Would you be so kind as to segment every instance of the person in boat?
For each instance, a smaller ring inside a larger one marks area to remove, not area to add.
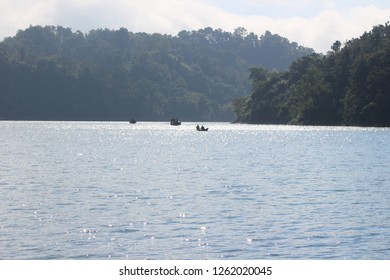
[[[198,124],[196,127],[197,131],[208,131],[208,128],[206,128],[202,125],[200,128]]]

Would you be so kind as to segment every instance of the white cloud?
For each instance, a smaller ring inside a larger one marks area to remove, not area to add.
[[[125,27],[134,32],[163,33],[176,34],[182,30],[193,30],[208,26],[231,31],[238,26],[242,26],[259,35],[263,34],[266,29],[298,43],[325,53],[336,40],[345,41],[351,38],[360,36],[364,31],[368,31],[375,25],[384,23],[390,19],[390,5],[384,6],[383,2],[379,1],[377,6],[367,4],[368,0],[344,1],[326,0],[322,1],[306,0],[289,1],[285,0],[274,1],[258,0],[142,0],[46,0],[1,0],[0,7],[2,14],[0,21],[0,38],[7,36],[13,36],[17,30],[26,28],[30,25],[60,25],[85,32],[98,28],[107,28],[114,29]],[[348,7],[345,2],[350,2]]]
[[[296,41],[303,45],[312,47],[318,51],[325,52],[330,49],[330,46],[337,40],[344,42],[350,39],[359,37],[361,35],[366,31],[370,31],[374,25],[383,24],[390,19],[390,9],[381,9],[373,5],[365,7],[352,7],[342,12],[333,9],[325,10],[313,18],[305,19],[286,19],[287,23],[284,27],[283,25],[275,26],[275,32],[279,32],[286,35],[292,40]]]
[[[83,0],[80,4],[78,0],[64,1],[58,1],[58,10],[63,11],[57,15],[57,24],[71,27],[85,31],[98,28],[116,28],[125,27],[133,31],[169,33],[175,34],[182,29],[187,29],[200,28],[212,24],[213,22],[212,18],[217,17],[224,11],[201,1],[166,0],[168,1],[154,0],[131,1],[121,0],[104,1],[102,0]]]
[[[17,30],[25,28],[32,24],[43,24],[48,21],[51,21],[56,12],[56,8],[53,2],[44,0],[40,0],[36,1],[32,0],[2,0],[0,3],[1,16],[0,19],[0,39],[6,36],[10,36],[16,33]]]

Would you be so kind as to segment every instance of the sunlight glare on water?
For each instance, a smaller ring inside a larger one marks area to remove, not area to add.
[[[0,122],[0,259],[271,259],[388,259],[390,255],[390,167],[390,130],[384,128],[318,127],[255,125],[216,123],[202,124],[211,129],[207,132],[195,131],[196,123],[184,123],[176,128],[168,123],[140,122],[133,125],[123,122]]]

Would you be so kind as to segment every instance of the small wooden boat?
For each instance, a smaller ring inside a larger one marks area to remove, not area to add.
[[[180,121],[177,119],[171,119],[170,124],[174,126],[178,126],[181,125],[181,121]]]
[[[197,131],[208,131],[209,128],[205,128],[204,126],[200,127],[199,126],[198,124],[196,127]]]

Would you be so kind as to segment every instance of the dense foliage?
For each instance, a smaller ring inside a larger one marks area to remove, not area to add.
[[[257,123],[327,125],[390,126],[390,26],[387,24],[374,27],[371,32],[366,32],[359,38],[348,41],[342,49],[340,41],[336,41],[327,55],[314,54],[302,58],[292,64],[287,72],[268,71],[260,68],[252,68],[250,76],[252,83],[252,95],[234,100],[234,107],[238,122]]]
[[[268,31],[260,37],[252,33],[248,34],[244,28],[238,28],[232,33],[207,28],[196,31],[182,31],[176,36],[157,34],[133,33],[124,28],[117,30],[100,29],[91,31],[86,34],[59,26],[32,26],[28,29],[18,31],[16,36],[5,39],[0,45],[0,119],[85,120],[127,120],[134,118],[141,120],[166,120],[173,117],[185,120],[232,120],[234,116],[231,104],[232,99],[245,95],[250,91],[249,68],[259,66],[268,69],[286,70],[293,61],[300,57],[313,53],[311,49],[304,48]]]

